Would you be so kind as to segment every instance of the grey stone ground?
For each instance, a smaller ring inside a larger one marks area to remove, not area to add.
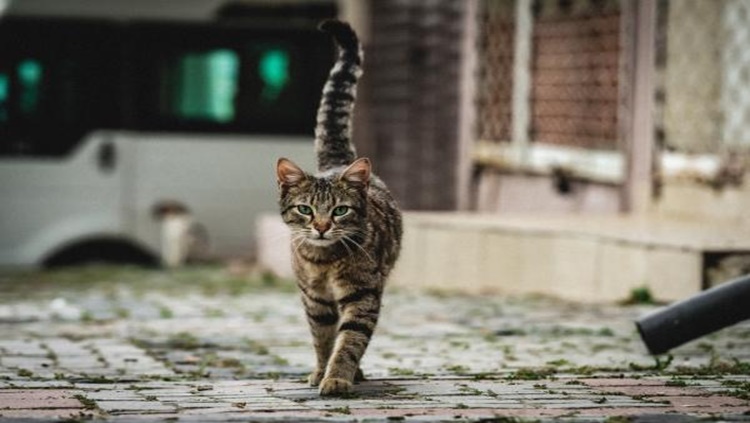
[[[501,421],[566,419],[570,421],[689,421],[698,419],[750,421],[750,324],[739,325],[674,350],[672,357],[650,358],[636,335],[632,320],[655,306],[583,306],[539,298],[472,297],[442,293],[411,293],[393,289],[387,293],[381,321],[362,366],[370,380],[361,384],[349,398],[321,398],[302,382],[314,360],[303,312],[292,285],[259,275],[220,268],[204,268],[167,272],[150,272],[133,269],[89,268],[55,273],[3,273],[0,277],[0,416],[4,419],[82,419],[178,421],[401,421]]]

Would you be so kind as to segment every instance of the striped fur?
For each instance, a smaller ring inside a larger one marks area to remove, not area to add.
[[[356,94],[357,81],[362,73],[361,67],[363,58],[363,53],[356,34],[348,24],[338,21],[329,20],[322,23],[319,28],[323,31],[331,34],[338,44],[338,58],[323,89],[321,100],[317,116],[317,124],[315,130],[315,149],[318,161],[318,171],[324,171],[339,166],[344,166],[352,163],[356,156],[355,150],[350,141],[352,116]]]
[[[354,149],[349,140],[350,125],[356,80],[359,76],[362,57],[357,37],[348,25],[337,21],[327,21],[320,28],[333,34],[340,47],[340,54],[323,91],[316,132],[316,151],[319,162],[319,172],[315,175],[307,173],[285,158],[277,162],[277,178],[279,186],[279,206],[283,220],[292,230],[293,265],[310,329],[317,358],[316,368],[309,378],[310,385],[319,386],[320,395],[340,395],[350,391],[354,381],[363,379],[359,364],[373,334],[378,320],[385,281],[399,254],[402,230],[401,215],[385,184],[371,172],[371,162],[365,158],[355,159]]]

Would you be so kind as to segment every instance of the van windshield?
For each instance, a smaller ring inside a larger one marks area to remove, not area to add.
[[[138,131],[305,135],[312,135],[319,93],[333,59],[330,45],[312,26],[308,29],[260,29],[249,26],[212,24],[124,23],[78,20],[16,18],[0,21],[0,156],[63,156],[73,150],[86,134],[99,129],[125,129]]]
[[[189,130],[217,132],[312,135],[319,94],[333,59],[331,47],[313,27],[306,30],[245,30],[229,27],[194,27],[188,33],[178,26],[141,25],[135,33],[139,50],[133,53],[137,66],[135,83],[140,96],[135,118],[143,130]]]

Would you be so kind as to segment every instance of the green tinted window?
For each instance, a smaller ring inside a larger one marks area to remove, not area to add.
[[[9,88],[9,82],[8,75],[4,73],[0,73],[0,123],[8,121]]]
[[[128,91],[121,88],[120,79],[122,72],[120,35],[114,25],[89,21],[83,22],[60,20],[7,18],[0,21],[0,156],[62,156],[72,151],[90,131],[119,127],[120,94]]]
[[[223,123],[233,120],[235,116],[234,100],[238,87],[239,60],[236,53],[230,50],[222,49],[201,53],[190,53],[179,58],[175,70],[174,80],[177,86],[172,95],[170,111],[182,118],[204,120]]]
[[[17,67],[17,73],[20,91],[20,99],[19,104],[21,113],[25,115],[32,115],[37,112],[41,87],[43,70],[40,61],[33,59],[27,59],[20,62]]]
[[[66,155],[92,131],[107,129],[252,134],[299,134],[312,135],[320,92],[334,58],[330,39],[315,29],[315,19],[307,25],[293,27],[260,25],[256,27],[250,19],[239,24],[216,22],[197,24],[138,22],[126,25],[108,21],[37,18],[4,18],[0,23],[0,155]]]
[[[221,26],[158,26],[149,24],[138,27],[137,49],[138,88],[132,91],[136,94],[135,121],[140,128],[146,130],[270,134],[299,134],[312,135],[321,89],[332,63],[334,50],[329,39],[315,29],[313,24],[302,29],[257,29],[249,27]]]
[[[269,48],[261,53],[258,64],[258,73],[264,85],[261,95],[262,99],[267,102],[273,102],[277,100],[282,92],[287,86],[290,78],[289,71],[289,54],[282,49],[276,48]]]

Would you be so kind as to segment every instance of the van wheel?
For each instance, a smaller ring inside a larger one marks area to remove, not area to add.
[[[130,264],[148,267],[157,267],[161,264],[156,256],[126,240],[114,239],[97,239],[80,242],[66,246],[58,251],[53,252],[50,256],[43,260],[42,265],[47,268],[70,266],[95,263],[118,264]]]

